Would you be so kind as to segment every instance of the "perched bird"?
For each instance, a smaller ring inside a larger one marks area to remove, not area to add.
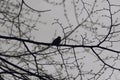
[[[61,41],[61,37],[59,36],[55,39],[54,40],[52,43],[52,45],[54,45],[58,46],[59,45]]]

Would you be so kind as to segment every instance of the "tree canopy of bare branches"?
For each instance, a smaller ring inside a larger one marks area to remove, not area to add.
[[[118,0],[60,0],[40,0],[40,2],[36,2],[35,4],[40,6],[39,9],[32,6],[25,0],[0,0],[0,80],[119,80],[120,78],[120,15],[120,1]],[[52,43],[60,35],[58,42]]]

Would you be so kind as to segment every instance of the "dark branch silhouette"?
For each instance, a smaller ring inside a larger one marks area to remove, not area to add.
[[[44,11],[43,9],[38,10],[29,5],[25,0],[0,0],[0,65],[0,80],[9,80],[7,79],[14,80],[87,80],[85,79],[92,80],[106,80],[115,79],[118,80],[116,75],[115,76],[117,78],[114,78],[114,74],[116,74],[120,75],[119,70],[120,72],[120,47],[119,49],[120,43],[120,17],[119,19],[120,11],[120,5],[118,5],[116,0],[116,3],[114,3],[110,0],[91,0],[91,2],[88,0],[58,0],[60,1],[54,0],[41,0],[40,6],[47,7]],[[55,28],[50,30],[52,30],[52,34],[57,35],[62,35],[62,40],[60,36],[55,38],[50,36],[51,39],[44,38],[50,41],[54,38],[53,42],[49,42],[41,41],[41,36],[48,35],[50,28]],[[44,29],[43,26],[47,32],[40,30]],[[41,5],[41,3],[45,3],[45,5]],[[37,39],[38,35],[40,40]],[[41,34],[40,37],[38,34]],[[60,11],[60,16],[59,14]]]

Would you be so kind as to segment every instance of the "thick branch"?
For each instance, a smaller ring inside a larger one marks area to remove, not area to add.
[[[44,45],[49,46],[53,44],[51,43],[49,43],[39,42],[31,40],[23,39],[15,37],[4,36],[0,35],[1,40],[2,39],[15,40],[22,42],[26,42],[38,45]],[[57,46],[70,47],[77,47],[90,48],[99,48],[110,51],[117,53],[120,53],[120,51],[118,51],[104,47],[96,45],[88,46],[90,45],[69,45],[65,44],[64,46],[64,44],[61,44]],[[53,46],[55,46],[54,44]]]

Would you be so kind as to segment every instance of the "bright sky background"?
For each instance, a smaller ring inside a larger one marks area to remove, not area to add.
[[[39,27],[39,32],[34,31],[36,32],[32,33],[39,36],[36,37],[36,40],[40,40],[42,42],[51,42],[53,39],[55,37],[63,35],[64,34],[60,34],[62,33],[60,27],[57,26],[59,25],[51,25],[54,21],[55,23],[54,19],[57,18],[55,19],[60,18],[64,15],[63,14],[61,11],[63,10],[61,7],[52,5],[45,2],[46,1],[38,0],[30,0],[32,1],[28,0],[25,0],[26,3],[33,8],[37,10],[41,10],[39,11],[44,10],[51,10],[51,12],[49,12],[41,13],[41,16],[40,21],[44,24],[40,24],[36,25]],[[40,39],[38,38],[43,37]],[[54,36],[55,35],[57,36]]]
[[[65,16],[64,18],[63,8],[62,4],[61,6],[59,6],[48,4],[43,0],[25,0],[26,3],[33,8],[37,10],[47,10],[51,9],[51,12],[46,13],[48,12],[42,14],[41,12],[41,16],[40,21],[44,23],[43,24],[39,24],[37,25],[39,29],[39,30],[37,33],[36,30],[33,34],[33,35],[38,37],[35,37],[35,40],[42,42],[51,42],[56,35],[56,37],[59,36],[63,36],[62,31],[62,29],[55,24],[56,25],[51,25],[54,21],[55,23],[54,19],[60,19],[60,21],[63,25],[64,26],[68,25],[64,22],[66,22]],[[73,8],[69,3],[68,1],[67,7],[70,7],[68,8],[71,13],[69,15],[70,21],[71,19],[70,23],[72,23],[72,25],[76,26],[77,24],[75,18],[74,14],[73,16],[74,12],[72,15],[73,10],[72,12],[72,8]],[[116,71],[115,75],[114,73],[114,78],[112,78],[112,80],[116,79],[120,79],[120,75],[117,74],[120,74],[120,73]],[[99,29],[99,34],[105,34],[107,31],[104,29]],[[113,4],[120,4],[120,1],[118,0],[110,0],[108,1],[113,1]],[[85,63],[92,59],[93,55],[91,58],[91,55],[86,54],[89,56]],[[110,23],[109,22],[109,20],[101,18],[103,19],[100,20],[104,22],[107,21],[106,24]],[[107,7],[106,3],[101,6],[101,7],[103,6]],[[60,2],[63,0],[56,0],[56,2]],[[80,27],[81,31],[85,31],[83,30],[85,29],[81,28]],[[116,7],[115,9],[111,9],[113,10],[117,10]],[[106,72],[106,76],[108,73],[110,72]],[[92,3],[91,1],[93,0],[89,1]],[[82,16],[85,17],[85,15]],[[99,17],[94,17],[97,18]],[[88,64],[90,65],[89,62]],[[50,0],[52,1],[54,0]],[[91,35],[90,33],[89,35]],[[106,77],[105,75],[104,77]],[[91,64],[92,66],[92,63]]]

